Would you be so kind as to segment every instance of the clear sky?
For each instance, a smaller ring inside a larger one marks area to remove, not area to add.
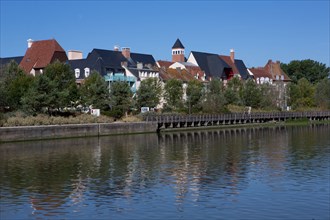
[[[24,56],[27,46],[27,39],[31,38],[35,40],[56,39],[65,50],[82,50],[84,58],[94,48],[113,50],[114,44],[123,47],[130,47],[132,52],[152,54],[156,60],[171,60],[171,48],[178,37],[185,47],[187,57],[190,51],[198,51],[228,55],[231,48],[235,49],[235,58],[243,60],[248,67],[264,66],[269,59],[277,60],[287,63],[293,60],[311,59],[324,63],[329,67],[329,13],[330,9],[329,0],[316,0],[308,1],[304,0],[250,1],[130,1],[29,1],[1,0],[1,20],[0,57]]]

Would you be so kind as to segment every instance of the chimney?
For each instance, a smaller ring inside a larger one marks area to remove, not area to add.
[[[28,44],[28,48],[30,48],[32,46],[33,42],[33,40],[31,39],[29,39],[27,40]]]
[[[81,51],[73,50],[69,50],[68,53],[68,60],[72,60],[83,59],[83,55]]]
[[[122,53],[125,58],[128,59],[130,58],[130,48],[126,47],[123,47],[122,49]]]
[[[143,63],[138,62],[137,65],[137,69],[143,69]]]
[[[235,54],[234,49],[230,49],[230,57],[232,62],[234,63],[235,61]]]
[[[119,51],[119,46],[115,45],[114,47],[114,51]]]

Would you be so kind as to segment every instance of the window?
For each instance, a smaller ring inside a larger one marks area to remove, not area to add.
[[[76,68],[75,71],[75,77],[78,78],[80,77],[80,69]]]
[[[84,69],[85,73],[85,77],[87,78],[90,74],[90,69],[88,68],[86,68]]]

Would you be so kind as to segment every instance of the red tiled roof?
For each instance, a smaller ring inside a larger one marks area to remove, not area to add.
[[[27,50],[24,57],[20,63],[20,67],[25,71],[29,74],[33,68],[38,69],[44,68],[49,64],[57,59],[62,62],[66,61],[68,59],[66,54],[64,50],[58,43],[55,39],[50,39],[52,40],[45,40],[37,41],[33,42],[31,47],[27,49]]]
[[[171,66],[174,62],[169,61],[165,61],[159,60],[158,63],[160,67],[170,68],[168,67]]]
[[[233,63],[230,56],[220,55],[218,56],[229,65],[232,69],[234,74],[240,74],[235,64],[236,63]]]
[[[190,73],[185,69],[176,69],[168,68],[165,70],[161,68],[159,72],[160,72],[160,77],[165,81],[166,81],[170,79],[176,79],[181,80],[185,82],[186,82],[197,79]]]
[[[198,75],[198,78],[204,77],[205,72],[198,66],[187,66],[189,65],[185,66],[189,73],[194,76],[197,75]]]
[[[279,79],[281,79],[281,75],[285,76],[284,77],[284,81],[291,81],[291,80],[281,68],[280,66],[280,62],[279,61],[275,62],[272,62],[272,60],[269,60],[266,65],[265,65],[263,69],[269,73],[271,75],[273,80],[276,80],[276,76],[279,76]]]
[[[255,78],[266,77],[270,78],[271,80],[272,78],[272,77],[267,71],[266,72],[264,68],[250,68],[249,70],[252,72]]]

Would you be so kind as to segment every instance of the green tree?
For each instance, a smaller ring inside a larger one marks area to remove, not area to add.
[[[330,69],[329,67],[326,67],[326,65],[316,61],[309,59],[305,60],[297,61],[299,60],[294,60],[287,64],[281,64],[281,68],[284,70],[293,81],[295,83],[297,83],[300,79],[305,78],[310,82],[314,84],[318,82],[327,77],[328,73],[329,73]]]
[[[312,107],[315,105],[314,98],[315,90],[313,86],[306,78],[301,78],[303,79],[298,80],[298,84],[292,83],[289,89],[290,96],[290,100],[289,102],[292,107],[292,108],[297,109],[297,108]]]
[[[201,99],[203,96],[203,85],[200,81],[194,80],[190,81],[189,81],[187,86],[186,93],[187,98],[186,102],[186,106],[187,104],[189,114],[192,112],[198,112],[201,108]]]
[[[78,89],[75,81],[75,77],[73,71],[71,70],[69,65],[62,63],[58,61],[53,62],[55,63],[50,64],[45,68],[44,75],[50,79],[50,86],[54,89],[50,93],[50,103],[47,104],[49,108],[58,110],[65,107],[71,106],[71,103],[74,102],[78,99]]]
[[[21,100],[23,96],[27,91],[31,84],[34,78],[30,75],[24,73],[24,72],[18,65],[15,61],[11,61],[6,67],[2,69],[1,77],[0,82],[0,109],[6,108],[11,111],[16,110],[22,108],[22,104]]]
[[[259,107],[263,109],[270,110],[276,109],[276,100],[274,97],[278,96],[278,92],[276,92],[275,87],[267,83],[264,84],[260,85],[259,86],[261,96],[260,105]]]
[[[227,102],[224,93],[224,88],[223,84],[221,80],[217,78],[214,78],[210,83],[205,94],[203,105],[203,111],[206,113],[222,113],[227,112],[226,103]]]
[[[46,107],[48,107],[48,103],[50,103],[52,98],[49,94],[53,87],[51,86],[50,79],[46,76],[42,74],[43,75],[36,75],[35,79],[25,95],[22,98],[23,110],[24,110],[29,113],[34,114],[35,114],[48,111],[50,115],[50,109]]]
[[[137,92],[137,102],[138,108],[145,107],[155,108],[160,102],[161,97],[162,93],[162,87],[161,83],[158,78],[147,78],[141,82],[140,86]]]
[[[316,85],[315,95],[315,99],[317,106],[324,110],[327,109],[329,110],[330,108],[330,80],[326,78],[322,80]]]
[[[183,104],[183,91],[182,82],[179,80],[175,79],[171,79],[167,81],[164,88],[164,98],[166,103],[165,105],[165,109],[172,110],[179,110],[182,108]]]
[[[109,90],[105,80],[104,79],[97,71],[92,71],[92,73],[86,78],[84,82],[80,88],[81,101],[84,107],[94,106],[93,107],[93,108],[97,108],[102,110],[106,110],[109,106],[110,100],[109,96],[110,96]]]
[[[110,95],[110,100],[112,107],[112,113],[114,117],[119,118],[120,118],[125,115],[129,111],[132,104],[132,93],[130,89],[130,87],[127,82],[123,81],[119,81],[111,84]]]
[[[260,103],[262,99],[262,96],[261,91],[257,84],[252,79],[248,79],[244,84],[241,93],[241,97],[242,101],[245,106],[250,106],[254,108],[258,108],[260,107]]]
[[[78,90],[75,81],[74,75],[69,65],[56,61],[53,63],[48,65],[45,69],[44,73],[36,76],[35,81],[29,89],[22,99],[24,105],[24,109],[27,111],[35,114],[36,113],[47,111],[50,115],[55,113],[55,114],[63,112],[65,107],[70,107],[78,98]]]
[[[227,86],[224,93],[227,103],[228,104],[232,104],[239,105],[241,104],[240,93],[241,89],[242,91],[242,85],[243,87],[242,81],[237,77],[233,77],[232,79],[228,81]]]

